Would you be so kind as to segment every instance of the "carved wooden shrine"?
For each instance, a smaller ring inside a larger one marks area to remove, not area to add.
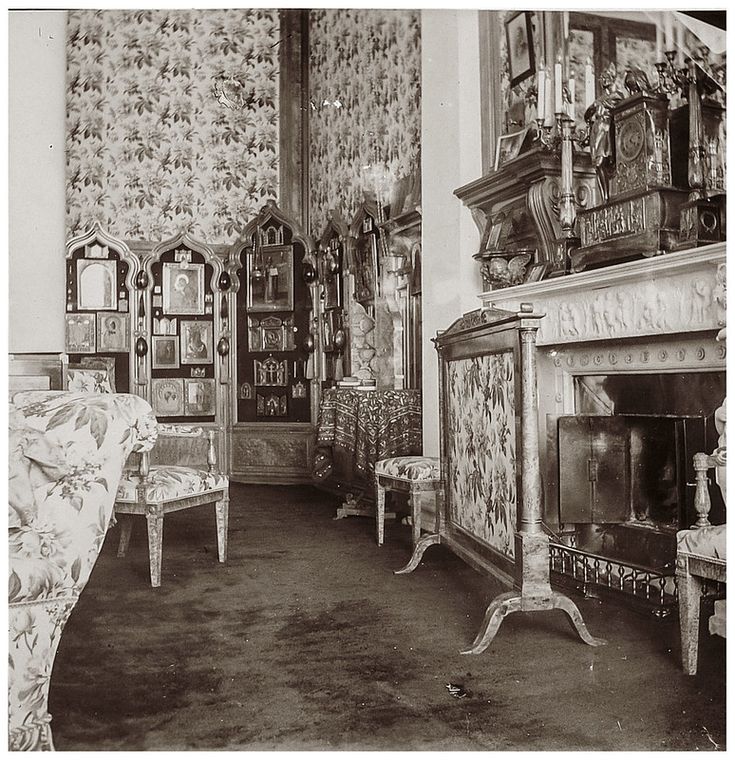
[[[542,527],[542,491],[539,460],[535,339],[541,314],[534,313],[530,304],[522,304],[519,313],[489,308],[467,313],[434,339],[440,361],[439,390],[440,394],[441,458],[444,497],[437,506],[435,530],[419,539],[409,563],[397,573],[409,573],[417,567],[427,547],[442,543],[474,567],[516,588],[496,597],[488,606],[481,629],[465,654],[479,654],[488,647],[504,618],[511,613],[564,609],[581,639],[594,647],[605,642],[590,635],[575,602],[550,587],[549,540]]]

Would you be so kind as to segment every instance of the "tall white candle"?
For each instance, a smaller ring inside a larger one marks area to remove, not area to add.
[[[560,60],[558,60],[554,67],[554,113],[560,113],[563,109],[563,100],[562,91],[563,87],[562,74],[562,65]]]
[[[537,121],[540,123],[544,121],[545,117],[544,111],[546,102],[546,94],[545,90],[547,85],[546,78],[546,72],[543,66],[538,70],[537,75]]]
[[[595,90],[594,71],[590,59],[588,58],[585,65],[585,109],[593,103],[595,99]]]
[[[545,65],[544,70],[546,77],[544,114],[545,118],[544,122],[546,126],[552,126],[554,122],[554,103],[553,105],[554,93],[551,78],[551,72],[549,67]]]
[[[673,32],[673,22],[672,13],[669,11],[664,11],[664,40],[665,50],[668,51],[672,50],[675,44]]]
[[[663,32],[660,25],[657,23],[656,30],[656,42],[655,55],[656,57],[655,62],[661,62],[663,59]]]
[[[567,114],[571,120],[575,120],[575,90],[576,86],[575,77],[571,76],[568,81],[569,102],[567,105]]]

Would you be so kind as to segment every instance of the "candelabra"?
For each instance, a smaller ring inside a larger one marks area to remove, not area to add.
[[[574,145],[584,146],[588,140],[588,130],[584,128],[576,128],[574,119],[569,115],[573,111],[569,105],[574,93],[565,85],[562,89],[561,107],[554,115],[555,122],[549,123],[537,118],[537,133],[538,139],[545,149],[560,155],[559,222],[562,233],[557,240],[556,263],[556,271],[560,274],[569,272],[569,252],[580,245],[580,239],[575,230],[577,213],[574,183]]]

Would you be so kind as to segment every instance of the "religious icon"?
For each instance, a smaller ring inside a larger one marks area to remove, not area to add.
[[[203,264],[187,263],[182,262],[178,263],[164,262],[162,271],[163,285],[163,311],[168,314],[183,314],[198,315],[204,313],[204,298],[205,292],[204,273],[205,269]]]

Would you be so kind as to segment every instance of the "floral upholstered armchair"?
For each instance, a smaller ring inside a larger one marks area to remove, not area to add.
[[[11,750],[54,749],[47,708],[49,681],[62,630],[91,573],[111,519],[114,499],[125,462],[131,452],[149,450],[156,441],[157,423],[146,400],[127,394],[101,395],[59,391],[30,391],[13,394],[9,412],[9,744]]]

